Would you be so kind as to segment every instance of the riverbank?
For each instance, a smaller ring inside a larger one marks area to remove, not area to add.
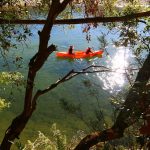
[[[31,0],[33,1],[29,0],[19,0],[16,2],[0,2],[0,7],[4,7],[13,6],[34,6],[41,5],[41,3],[42,5],[41,0]]]

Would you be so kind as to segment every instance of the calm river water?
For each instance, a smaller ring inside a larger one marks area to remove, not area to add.
[[[60,85],[56,88],[50,92],[40,97],[38,101],[37,108],[27,126],[21,135],[24,142],[28,139],[34,139],[38,134],[39,130],[47,134],[48,134],[50,128],[53,123],[57,123],[58,128],[62,130],[66,135],[71,136],[75,134],[79,129],[89,132],[89,128],[85,124],[85,123],[78,118],[73,114],[67,112],[62,108],[60,104],[60,100],[65,100],[76,105],[80,104],[84,115],[87,120],[93,116],[93,110],[98,107],[98,102],[101,110],[102,109],[107,116],[111,113],[109,96],[113,93],[120,90],[124,85],[126,81],[124,76],[120,73],[108,73],[107,75],[103,73],[98,73],[96,74],[88,74],[80,75]],[[55,82],[66,74],[72,69],[79,70],[93,64],[94,65],[103,65],[110,66],[115,69],[116,68],[122,69],[128,66],[128,60],[130,56],[129,50],[123,47],[115,48],[109,39],[113,38],[117,38],[118,35],[115,32],[110,35],[107,38],[108,45],[107,50],[110,54],[110,56],[106,56],[106,53],[104,52],[103,58],[95,58],[88,60],[76,60],[72,61],[68,60],[60,60],[55,57],[55,52],[51,55],[49,57],[42,69],[38,72],[35,85],[35,89],[42,89]],[[75,50],[84,50],[88,47],[92,47],[94,50],[98,50],[100,47],[100,43],[97,38],[103,32],[107,35],[108,29],[102,26],[95,29],[91,29],[90,33],[91,37],[91,41],[89,43],[86,39],[86,33],[82,33],[83,25],[75,25],[74,29],[70,29],[66,26],[54,26],[52,31],[50,43],[56,44],[59,51],[67,51],[69,45],[74,45]],[[4,132],[10,123],[13,117],[14,117],[21,112],[23,105],[24,89],[17,90],[14,87],[13,92],[13,97],[12,103],[10,108],[0,112],[1,123],[0,128],[0,138],[2,138]],[[37,31],[43,27],[41,26],[31,26],[33,35],[27,42],[27,46],[20,45],[16,51],[20,55],[24,58],[23,65],[23,69],[20,70],[24,75],[26,77],[28,69],[27,65],[30,59],[36,52],[38,48],[38,36]],[[7,90],[1,94],[9,98],[9,90]],[[90,83],[90,88],[85,85],[86,82]],[[1,71],[5,69],[0,65]],[[95,91],[96,95],[91,93],[91,91]],[[109,117],[107,117],[108,122],[109,121]],[[11,67],[11,60],[10,65]]]

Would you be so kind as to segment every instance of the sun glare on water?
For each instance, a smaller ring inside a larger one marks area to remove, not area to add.
[[[122,88],[125,83],[125,71],[126,73],[125,69],[127,69],[128,65],[129,65],[128,60],[130,53],[129,54],[129,49],[122,47],[118,47],[120,48],[117,48],[115,55],[107,60],[107,67],[112,69],[113,71],[114,72],[99,74],[97,74],[99,79],[103,82],[103,86],[104,86],[103,88],[107,90],[110,90],[110,92],[114,92],[112,91],[118,89],[118,90]]]

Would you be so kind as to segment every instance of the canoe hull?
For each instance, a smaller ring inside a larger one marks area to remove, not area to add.
[[[57,51],[56,56],[60,58],[64,58],[79,59],[86,58],[97,57],[98,55],[98,57],[102,55],[103,53],[103,51],[101,50],[97,51],[95,51],[91,53],[87,54],[83,51],[76,51],[72,54],[68,54],[68,52],[58,52]]]

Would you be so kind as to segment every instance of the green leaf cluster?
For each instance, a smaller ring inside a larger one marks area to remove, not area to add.
[[[3,85],[13,84],[17,85],[17,86],[25,84],[24,83],[24,76],[19,72],[0,72],[0,84]]]
[[[50,130],[52,135],[52,137],[50,138],[46,136],[41,132],[39,130],[39,134],[37,139],[33,142],[32,143],[29,139],[28,142],[25,146],[23,150],[33,150],[31,149],[40,150],[65,150],[66,148],[67,141],[66,140],[66,136],[62,134],[60,130],[58,129],[57,128],[55,123],[54,123],[51,128]]]
[[[10,102],[8,102],[4,99],[0,97],[0,110],[2,110],[6,108],[9,108],[10,104]]]
[[[0,86],[1,84],[0,90],[5,90],[5,88],[3,87],[10,85],[11,83],[11,85],[13,84],[17,86],[25,85],[24,84],[24,76],[19,72],[0,72]],[[9,108],[10,104],[10,102],[9,102],[3,98],[0,97],[0,110],[2,110],[6,108]]]
[[[127,3],[127,4],[122,10],[122,15],[126,15],[133,14],[143,11],[145,8],[146,10],[146,7],[142,7],[142,4],[140,2],[134,1],[132,4],[131,2]]]
[[[139,41],[135,49],[135,53],[137,56],[141,55],[143,51],[145,51],[150,52],[150,19],[148,20],[146,21],[148,21],[146,26],[145,26],[143,31],[140,32],[138,40]]]

